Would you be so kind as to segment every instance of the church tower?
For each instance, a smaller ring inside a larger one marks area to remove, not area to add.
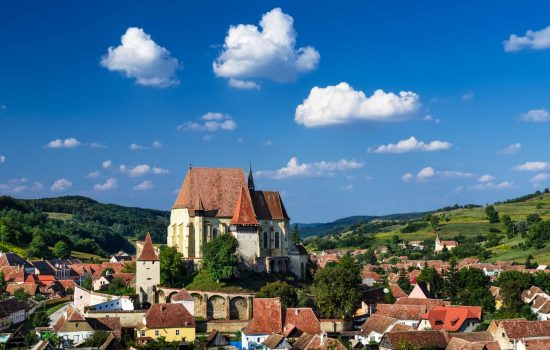
[[[147,233],[141,253],[138,257],[136,263],[136,280],[135,284],[136,292],[140,305],[146,303],[153,304],[155,301],[155,290],[158,285],[160,285],[160,260],[153,246],[151,238],[149,233]]]
[[[255,190],[255,186],[252,171],[252,167],[250,162],[248,176],[248,188],[251,193],[252,194]]]

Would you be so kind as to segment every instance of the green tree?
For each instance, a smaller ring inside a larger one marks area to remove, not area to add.
[[[47,326],[49,323],[49,318],[46,312],[42,311],[38,311],[34,313],[33,313],[31,317],[31,322],[34,328],[39,327]]]
[[[430,215],[430,224],[434,230],[438,230],[439,228],[440,220],[440,216],[438,215]]]
[[[136,263],[134,262],[125,262],[122,268],[121,272],[126,273],[136,273]]]
[[[23,343],[24,344],[26,348],[30,348],[39,341],[38,334],[37,336],[36,332],[31,331],[26,334],[24,338]]]
[[[29,257],[42,258],[46,257],[48,254],[48,247],[45,241],[42,236],[43,235],[35,235],[32,239],[27,249],[27,254]]]
[[[7,285],[7,281],[6,283],[4,272],[0,272],[0,296],[1,298],[4,294],[5,296]]]
[[[99,330],[101,331],[96,331],[92,333],[92,335],[88,337],[85,341],[83,345],[84,347],[99,348],[104,344],[106,340],[110,333],[106,331],[103,331]]]
[[[297,244],[301,243],[301,241],[299,233],[299,228],[297,224],[294,224],[292,232],[292,240],[293,244]]]
[[[93,291],[93,281],[91,277],[90,276],[86,276],[84,280],[82,282],[81,286],[86,289],[91,291],[92,289]]]
[[[23,302],[27,302],[27,301],[30,296],[23,288],[19,288],[15,290],[13,294],[14,298],[18,300]]]
[[[312,290],[316,306],[319,313],[322,318],[339,318],[343,317],[347,318],[351,317],[359,305],[361,300],[361,294],[358,288],[360,284],[360,278],[356,268],[349,268],[348,263],[339,263],[335,265],[330,265],[318,271],[315,275]]]
[[[64,241],[58,241],[54,246],[53,251],[53,255],[58,258],[60,259],[64,259],[69,257],[71,253],[71,250],[69,245]]]
[[[484,311],[491,312],[495,310],[495,302],[490,290],[490,280],[481,269],[473,268],[462,268],[457,273],[457,288],[456,295],[452,300],[460,305],[481,306]]]
[[[102,276],[106,276],[114,273],[115,272],[113,268],[108,267],[103,270],[101,274]]]
[[[503,302],[502,308],[506,311],[521,313],[525,304],[521,297],[521,293],[532,286],[532,276],[527,273],[523,273],[519,271],[503,271],[498,277],[496,283],[500,288],[500,292]]]
[[[456,303],[457,296],[459,289],[459,279],[458,272],[459,274],[458,266],[456,257],[449,260],[449,267],[444,273],[444,284],[443,291],[445,296],[451,300],[451,303]]]
[[[186,271],[186,266],[181,253],[174,247],[162,246],[160,250],[160,271],[161,285],[169,287],[175,287],[179,288],[183,287],[185,278],[187,274]]]
[[[204,248],[203,261],[203,265],[209,272],[214,280],[218,281],[230,279],[237,275],[238,271],[238,256],[237,258],[238,240],[230,234],[222,234],[207,243]]]
[[[495,210],[494,206],[490,205],[485,208],[485,210],[486,216],[490,223],[497,223],[500,221],[498,212]]]
[[[432,267],[424,267],[421,271],[420,275],[417,277],[416,281],[417,283],[422,282],[426,283],[429,287],[431,292],[436,298],[440,297],[444,287],[443,279],[439,273]]]
[[[281,303],[283,307],[294,307],[298,306],[298,298],[297,289],[284,281],[278,281],[269,283],[262,287],[258,292],[257,297],[262,298],[280,298]]]

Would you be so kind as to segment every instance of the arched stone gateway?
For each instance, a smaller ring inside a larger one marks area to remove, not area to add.
[[[248,304],[245,298],[243,297],[235,297],[230,300],[230,319],[233,320],[244,320],[248,319]]]
[[[172,297],[174,297],[178,292],[175,291],[171,293],[166,297],[166,303],[171,303],[172,301]]]
[[[207,304],[207,311],[206,315],[208,319],[226,319],[227,315],[227,308],[226,301],[223,297],[218,295],[214,295],[209,298]]]
[[[191,297],[192,296],[194,300],[194,304],[195,316],[198,317],[206,318],[206,304],[203,298],[200,294],[196,293],[191,293]]]

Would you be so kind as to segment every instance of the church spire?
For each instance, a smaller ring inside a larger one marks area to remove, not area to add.
[[[250,161],[248,176],[248,188],[251,192],[255,191],[254,178],[253,180],[252,167],[251,163]]]

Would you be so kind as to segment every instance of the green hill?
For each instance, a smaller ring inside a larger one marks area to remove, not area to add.
[[[111,204],[104,204],[83,196],[69,196],[53,198],[33,199],[17,199],[7,196],[0,196],[0,241],[5,245],[4,249],[29,251],[28,247],[32,247],[29,254],[38,257],[48,256],[49,252],[46,247],[53,247],[57,241],[67,242],[73,250],[103,256],[122,250],[132,252],[134,248],[129,239],[143,239],[146,233],[150,231],[154,241],[165,242],[166,230],[169,220],[169,213],[164,211],[129,207]]]

